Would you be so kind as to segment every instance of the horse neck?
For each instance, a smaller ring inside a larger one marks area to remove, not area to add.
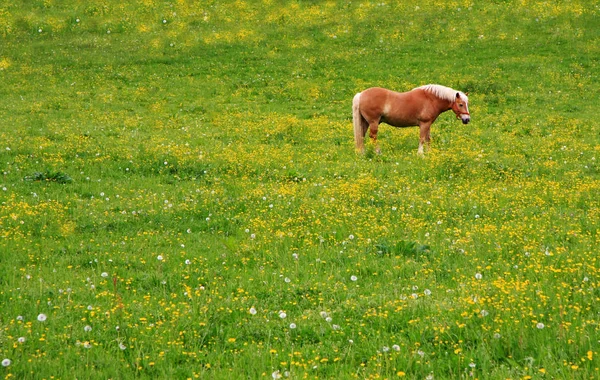
[[[454,103],[453,101],[449,101],[449,100],[437,97],[433,97],[435,106],[438,111],[438,115],[449,110],[451,110]]]

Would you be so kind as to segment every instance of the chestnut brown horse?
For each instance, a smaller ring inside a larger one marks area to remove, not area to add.
[[[442,112],[453,110],[457,117],[465,124],[470,123],[470,116],[468,108],[468,98],[466,94],[441,85],[430,84],[416,88],[410,91],[401,93],[381,88],[370,88],[354,96],[353,103],[353,123],[356,148],[360,153],[364,152],[364,138],[368,128],[375,147],[376,152],[381,153],[377,141],[378,126],[382,122],[397,127],[420,126],[420,139],[418,154],[422,155],[425,142],[429,147],[430,139],[430,126]]]

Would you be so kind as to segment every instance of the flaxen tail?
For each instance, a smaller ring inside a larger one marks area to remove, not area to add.
[[[360,152],[364,152],[364,137],[369,124],[366,121],[362,116],[360,112],[360,99],[361,93],[357,93],[354,97],[352,107],[353,125],[355,142],[356,150]]]

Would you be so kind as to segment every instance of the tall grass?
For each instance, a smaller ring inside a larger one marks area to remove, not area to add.
[[[63,2],[7,0],[0,7],[0,313],[0,371],[4,378],[393,378],[598,378],[599,337],[599,272],[597,258],[600,212],[600,125],[597,120],[599,7],[589,2],[443,1],[418,2],[206,1]],[[381,126],[382,154],[354,155],[351,121],[351,97],[366,87],[381,86],[402,91],[427,83],[440,83],[469,93],[472,123],[464,126],[445,113],[433,126],[432,150],[422,159],[416,155],[418,131]]]

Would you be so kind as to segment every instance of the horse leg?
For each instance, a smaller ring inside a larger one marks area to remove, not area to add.
[[[426,143],[428,148],[429,148],[430,136],[430,129],[431,123],[424,123],[420,124],[420,141],[418,150],[418,154],[422,156],[424,153],[424,144]]]
[[[380,148],[377,142],[377,137],[379,121],[376,122],[371,122],[369,125],[369,131],[370,137],[372,140],[375,148],[375,152],[380,155]]]

